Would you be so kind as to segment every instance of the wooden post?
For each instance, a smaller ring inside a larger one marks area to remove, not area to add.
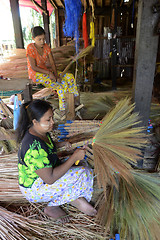
[[[140,113],[141,119],[142,117],[142,122],[139,126],[147,126],[149,118],[150,112],[150,107],[152,95],[152,91],[154,79],[155,70],[158,45],[158,36],[154,34],[154,30],[159,16],[159,14],[153,14],[151,9],[152,9],[153,4],[157,2],[157,0],[139,0],[138,11],[137,31],[136,36],[135,62],[134,62],[133,85],[133,99],[136,104],[135,111]]]
[[[29,83],[25,86],[27,87],[23,90],[22,95],[22,99],[24,100],[24,104],[25,103],[29,101],[32,101],[32,84],[29,84]]]
[[[117,9],[116,2],[117,1],[113,0],[113,4],[114,16],[114,27],[112,31],[112,41],[111,39],[112,51],[111,64],[111,68],[112,84],[112,89],[115,90],[116,90],[116,86],[117,70],[117,66],[116,68],[117,60],[117,41],[116,37],[117,27]],[[112,13],[113,15],[113,10]]]
[[[49,23],[50,25],[49,20],[49,11],[47,9],[47,1],[45,0],[41,0],[41,3],[42,7],[46,10],[47,14],[47,15],[43,12],[42,16],[43,14],[43,20],[45,33],[46,41],[47,44],[50,45],[50,38]]]
[[[59,9],[57,9],[59,8],[55,9],[55,15],[56,29],[56,47],[59,47],[60,45],[60,34],[59,19]]]
[[[19,5],[19,1],[17,0],[10,0],[11,11],[12,15],[13,22],[14,32],[15,36],[16,48],[20,48],[23,49],[24,47],[24,43],[23,39],[22,28],[20,18]]]
[[[66,93],[65,96],[65,103],[66,107],[65,105],[66,116],[66,120],[74,120],[75,118],[75,105],[74,94],[72,93]]]

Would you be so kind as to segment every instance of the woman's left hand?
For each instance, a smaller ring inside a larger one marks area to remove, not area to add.
[[[66,151],[67,150],[71,150],[72,146],[72,144],[70,142],[66,141],[64,146],[65,146]]]

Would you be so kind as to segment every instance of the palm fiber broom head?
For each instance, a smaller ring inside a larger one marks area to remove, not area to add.
[[[138,170],[134,171],[133,170],[129,173],[134,177],[129,184],[124,178],[123,178],[117,174],[116,177],[118,188],[115,188],[115,186],[108,186],[106,196],[102,193],[97,202],[98,207],[99,205],[97,218],[100,222],[105,228],[110,230],[111,238],[117,231],[120,235],[121,239],[144,240],[155,240],[159,239],[160,233],[160,177],[150,173],[146,173]]]
[[[130,103],[130,99],[126,98],[118,102],[118,103],[104,118],[100,127],[93,140],[93,150],[94,158],[95,172],[97,175],[97,179],[99,187],[103,187],[105,192],[107,184],[117,185],[115,177],[115,173],[119,173],[128,183],[132,177],[130,173],[131,165],[136,163],[141,153],[140,149],[146,142],[144,131],[143,127],[135,127],[140,122],[139,119],[138,113],[133,113],[134,105]]]

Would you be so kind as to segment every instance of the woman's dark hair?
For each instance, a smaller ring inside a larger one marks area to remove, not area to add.
[[[43,28],[39,26],[35,26],[37,27],[33,27],[31,30],[32,36],[34,38],[41,35],[45,34],[45,32]]]
[[[32,126],[32,120],[35,119],[38,121],[40,121],[41,117],[50,109],[52,109],[52,107],[50,103],[46,101],[38,99],[22,104],[20,110],[20,115],[18,123],[18,126],[16,130],[16,139],[18,143],[20,143],[29,127]]]

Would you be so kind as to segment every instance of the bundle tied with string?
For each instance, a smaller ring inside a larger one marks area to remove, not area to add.
[[[67,36],[74,37],[76,42],[76,53],[78,53],[78,49],[79,31],[79,26],[81,15],[81,10],[82,4],[80,0],[65,0],[65,23],[63,29],[65,36]]]

